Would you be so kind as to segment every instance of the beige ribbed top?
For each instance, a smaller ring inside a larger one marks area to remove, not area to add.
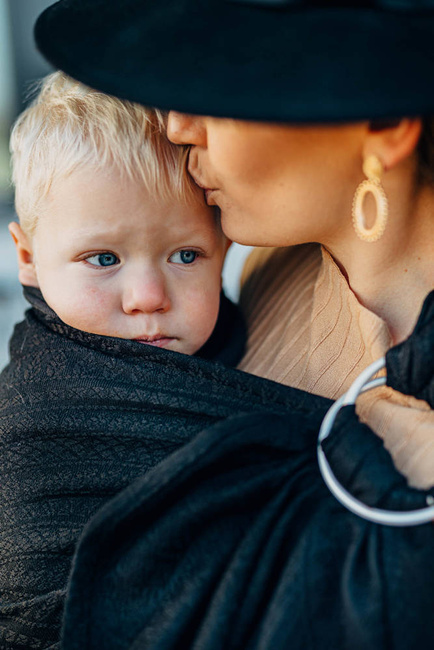
[[[288,385],[334,399],[346,391],[362,370],[385,353],[391,345],[391,339],[386,323],[379,317],[360,304],[330,254],[316,243],[288,248],[270,249],[256,249],[247,260],[243,273],[240,303],[248,324],[247,352],[239,367],[243,370]],[[384,387],[361,396],[357,403],[357,414],[383,439],[397,466],[408,478],[410,484],[416,487],[425,488],[434,485],[434,413],[427,403]]]

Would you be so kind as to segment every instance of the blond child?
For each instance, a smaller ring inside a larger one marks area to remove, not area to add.
[[[39,288],[46,302],[64,323],[87,332],[134,340],[193,355],[209,339],[218,318],[221,274],[227,244],[212,209],[205,204],[202,193],[187,176],[184,168],[185,150],[170,143],[165,136],[162,115],[158,112],[93,91],[57,72],[46,79],[37,100],[19,119],[12,133],[13,179],[16,189],[16,208],[21,223],[9,225],[17,249],[20,281],[23,285]]]

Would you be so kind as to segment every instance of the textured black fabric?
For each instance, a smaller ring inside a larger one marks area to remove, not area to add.
[[[368,523],[345,510],[327,490],[319,474],[316,457],[319,411],[294,410],[293,405],[283,413],[272,412],[256,401],[257,413],[239,414],[211,425],[104,506],[86,527],[74,560],[65,613],[62,650],[289,650],[427,650],[434,647],[433,603],[434,599],[434,525],[395,528]],[[430,493],[409,488],[396,470],[380,439],[356,419],[353,406],[344,408],[330,437],[323,444],[332,469],[348,490],[370,506],[402,510],[424,507]],[[433,346],[434,338],[429,296],[415,331],[419,344]],[[420,367],[407,366],[409,393],[418,382]],[[434,367],[430,365],[430,384],[434,383]]]
[[[35,29],[36,42],[43,55],[57,68],[98,90],[149,106],[211,116],[283,122],[333,122],[434,114],[434,85],[426,82],[431,78],[434,55],[434,3],[430,0],[365,0],[338,2],[300,0],[277,8],[273,4],[213,0],[61,0],[41,14]]]
[[[434,409],[434,383],[432,379],[434,364],[434,342],[432,334],[434,327],[434,291],[429,294],[424,304],[421,315],[411,337],[406,341],[388,351],[386,357],[388,385],[405,394],[411,394],[428,402]]]
[[[284,390],[224,366],[221,362],[236,364],[244,349],[244,329],[236,308],[226,299],[222,300],[218,324],[210,340],[199,353],[220,363],[161,350],[130,341],[86,334],[62,323],[48,307],[37,289],[26,289],[26,295],[33,306],[26,314],[25,321],[16,326],[10,345],[11,362],[0,376],[0,648],[27,650],[58,647],[63,600],[75,544],[84,525],[103,504],[206,426],[242,409],[256,411],[269,401],[278,412],[291,407],[305,408],[309,402],[301,392]],[[319,399],[313,405],[325,403]]]

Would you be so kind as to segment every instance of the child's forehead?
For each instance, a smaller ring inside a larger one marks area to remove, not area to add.
[[[220,233],[220,224],[215,208],[207,206],[200,190],[187,200],[182,200],[177,197],[160,196],[156,193],[149,191],[141,182],[123,178],[106,170],[95,174],[92,169],[81,169],[64,178],[57,179],[52,186],[47,204],[48,219],[52,224],[57,222],[66,236],[91,237],[103,235],[108,240],[123,239],[135,232],[138,237],[145,238],[157,233],[160,239],[169,241],[190,234],[211,233]]]
[[[60,197],[65,203],[77,199],[81,202],[93,203],[112,204],[114,209],[119,205],[126,204],[130,206],[135,203],[152,206],[155,210],[171,212],[181,207],[202,215],[205,221],[216,215],[215,210],[206,204],[203,191],[192,183],[195,188],[188,193],[183,192],[182,188],[175,185],[163,188],[157,183],[153,184],[152,179],[132,177],[112,164],[97,166],[91,164],[76,165],[69,173],[55,175],[50,184],[48,199],[56,201]]]

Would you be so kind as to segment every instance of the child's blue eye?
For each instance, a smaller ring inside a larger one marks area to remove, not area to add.
[[[193,263],[197,258],[199,254],[198,252],[191,250],[182,250],[172,254],[168,260],[177,264],[184,264],[184,265]]]
[[[104,253],[95,255],[86,258],[86,261],[93,265],[98,266],[106,267],[115,265],[115,264],[119,263],[119,260],[115,254],[106,252],[108,253]]]

